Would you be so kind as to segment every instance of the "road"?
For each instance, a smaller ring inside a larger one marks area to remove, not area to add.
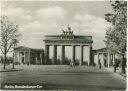
[[[19,68],[24,70],[20,71],[6,72],[1,72],[1,77],[2,79],[0,81],[2,84],[16,84],[21,85],[26,84],[24,85],[30,84],[32,85],[39,84],[43,87],[39,89],[56,89],[77,90],[94,91],[125,91],[126,85],[126,81],[117,76],[112,72],[108,71],[105,69],[99,69],[96,67],[91,67],[83,66],[79,67],[61,66],[53,66],[55,65],[49,66],[44,66],[41,65],[37,66],[20,66]]]

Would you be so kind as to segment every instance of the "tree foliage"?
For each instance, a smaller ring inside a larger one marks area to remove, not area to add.
[[[125,1],[113,1],[111,5],[113,9],[113,12],[111,13],[105,14],[105,19],[109,22],[111,23],[111,27],[109,27],[106,31],[106,44],[108,48],[109,50],[110,48],[111,52],[115,52],[120,54],[124,54],[126,51],[126,45],[127,39],[126,41],[127,37],[127,2]]]
[[[0,45],[0,49],[1,51],[4,56],[5,61],[4,62],[4,66],[6,63],[6,57],[8,52],[12,49],[14,42],[15,39],[15,42],[18,42],[18,38],[20,35],[18,31],[18,27],[20,27],[18,25],[10,21],[8,17],[4,15],[2,17],[1,15],[0,23],[1,29],[0,27],[1,33],[0,38],[1,36]]]

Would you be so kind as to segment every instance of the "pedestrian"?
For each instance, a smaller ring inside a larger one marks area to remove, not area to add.
[[[29,66],[29,62],[27,62],[27,66]]]
[[[73,67],[75,67],[75,62],[73,62]]]
[[[114,72],[116,72],[117,64],[117,60],[116,58],[113,65],[114,67]]]
[[[99,58],[99,69],[101,69],[101,63]]]
[[[114,72],[116,72],[116,65],[114,65]]]
[[[74,66],[73,62],[71,63],[72,67]]]
[[[101,69],[101,61],[99,64],[99,69]]]
[[[70,65],[72,68],[72,61],[70,61]]]
[[[125,74],[126,73],[125,70],[126,64],[126,60],[127,59],[123,58],[122,63],[122,73]]]

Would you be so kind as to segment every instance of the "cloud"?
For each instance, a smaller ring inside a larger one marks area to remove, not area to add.
[[[44,37],[44,35],[57,34],[57,30],[58,31],[56,23],[52,22],[48,23],[50,24],[43,22],[38,21],[34,21],[32,22],[31,22],[25,25],[25,27],[24,25],[22,29],[20,29],[20,31],[22,35],[22,41],[19,43],[22,45],[34,48],[40,48],[44,47],[43,41]]]
[[[5,6],[4,6],[1,11],[1,14],[4,15],[8,16],[8,17],[14,21],[15,21],[19,22],[18,21],[22,22],[20,21],[25,22],[29,21],[33,18],[32,17],[30,14],[30,10],[26,10],[23,8],[19,7],[7,6],[9,7]]]
[[[54,7],[52,7],[42,8],[36,11],[36,13],[38,16],[39,17],[40,17],[45,20],[46,19],[63,19],[65,14],[66,14],[66,12],[63,8],[56,6]]]
[[[11,19],[17,22],[19,22],[20,28],[20,32],[23,34],[21,44],[31,47],[42,48],[43,44],[44,35],[60,34],[61,33],[60,28],[62,28],[66,24],[70,24],[74,31],[74,34],[78,34],[89,35],[93,37],[93,42],[94,40],[93,47],[95,49],[104,47],[104,42],[103,42],[105,34],[105,31],[106,29],[109,25],[103,18],[94,16],[94,15],[78,13],[78,15],[76,10],[76,14],[70,14],[66,8],[58,6],[54,6],[44,7],[37,8],[32,11],[30,8],[26,9],[23,7],[16,7],[9,5],[11,6],[6,7],[6,9],[4,5],[4,10],[3,8],[2,13],[7,15],[7,16],[11,17]]]
[[[20,41],[20,45],[22,45],[30,47],[38,48],[42,48],[43,43],[42,45],[41,43],[43,42],[44,35],[51,34],[57,34],[58,30],[59,22],[65,18],[66,12],[63,8],[56,6],[52,7],[42,8],[37,9],[32,12],[31,13],[30,9],[26,9],[22,7],[23,8],[19,7],[9,6],[8,8],[6,7],[5,6],[3,11],[2,9],[2,14],[4,14],[10,17],[11,20],[18,22],[18,23],[20,26],[19,32],[20,31],[22,35],[22,40]]]
[[[75,22],[73,25],[76,27],[77,32],[79,32],[79,34],[83,34],[92,36],[93,38],[94,43],[93,44],[93,48],[96,49],[100,48],[105,47],[105,45],[103,41],[105,39],[105,35],[106,31],[105,31],[108,27],[109,26],[111,25],[103,19],[104,18],[94,16],[92,15],[87,14],[83,15],[77,14],[74,16]]]
[[[31,22],[23,26],[20,26],[23,28],[20,28],[20,32],[22,35],[22,40],[20,41],[20,45],[26,46],[34,48],[37,47],[35,48],[39,47],[39,48],[43,45],[39,43],[43,41],[41,41],[42,37],[41,39],[42,35],[42,32],[41,34],[42,29],[42,25],[37,21],[33,21],[35,22]]]
[[[88,22],[92,22],[93,18],[94,20],[95,18],[96,17],[88,14],[83,15],[83,16],[79,14],[76,14],[75,17],[75,19],[79,21],[80,22],[86,22],[84,21]]]

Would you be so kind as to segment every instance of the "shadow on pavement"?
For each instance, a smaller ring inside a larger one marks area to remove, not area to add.
[[[62,89],[67,90],[78,90],[91,91],[112,91],[115,90],[113,91],[118,90],[125,91],[125,88],[121,87],[117,87],[103,86],[99,85],[101,86],[94,85],[96,86],[92,85],[64,85],[50,84],[46,84],[45,87],[46,90],[51,90],[49,89],[54,90],[60,89],[64,90]]]
[[[81,75],[84,74],[82,75],[89,74],[93,74],[91,75],[96,74],[114,74],[111,72],[45,72],[40,74],[45,75],[65,75],[63,74],[69,75],[73,74],[74,75]]]

